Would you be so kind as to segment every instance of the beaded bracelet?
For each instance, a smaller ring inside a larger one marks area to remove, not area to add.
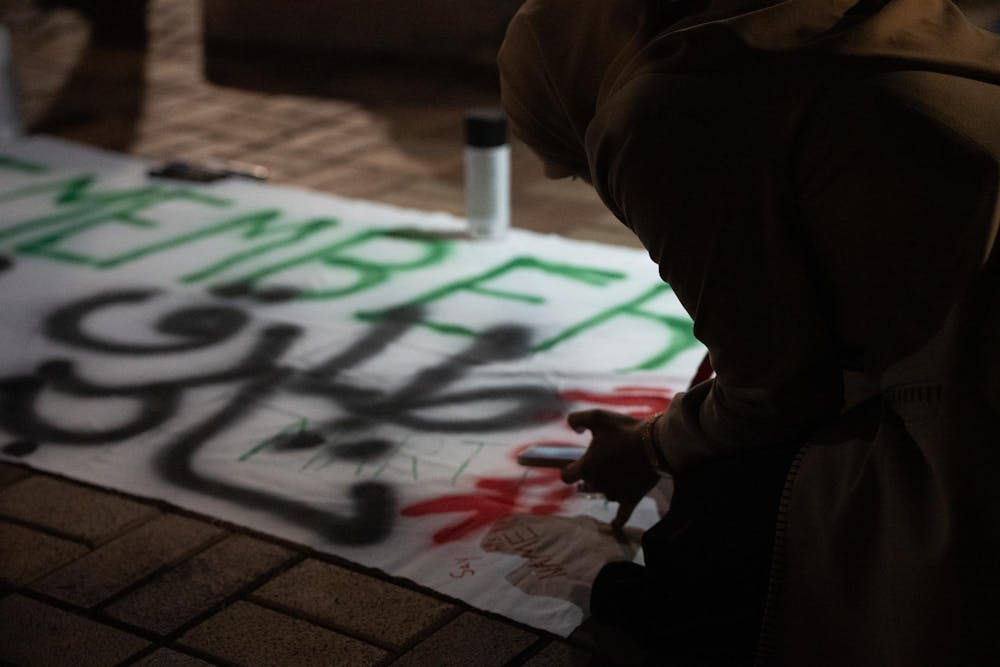
[[[660,412],[652,415],[644,419],[639,425],[639,429],[640,439],[645,453],[651,465],[658,475],[663,476],[672,476],[672,470],[667,462],[663,453],[657,445],[654,434],[656,422],[664,413]]]

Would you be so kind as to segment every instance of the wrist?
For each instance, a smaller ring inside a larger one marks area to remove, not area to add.
[[[665,414],[661,412],[645,418],[638,426],[640,440],[648,461],[655,472],[661,476],[672,476],[673,472],[664,454],[657,441],[656,432],[657,421]]]

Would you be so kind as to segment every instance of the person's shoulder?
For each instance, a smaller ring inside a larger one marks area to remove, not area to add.
[[[875,144],[886,134],[903,136],[908,132],[908,138],[899,140],[929,145],[933,141],[955,144],[957,150],[966,150],[1000,161],[1000,85],[979,79],[941,72],[914,70],[891,70],[882,72],[855,72],[833,79],[819,92],[803,118],[803,127],[813,127],[822,142],[837,141],[840,136],[871,136]]]
[[[686,145],[694,147],[711,135],[726,113],[719,103],[724,94],[710,78],[700,75],[650,71],[634,77],[618,87],[601,102],[587,133],[588,152],[613,150],[617,152],[626,150],[632,153],[659,150],[666,144],[679,152]]]
[[[705,111],[711,109],[719,110],[713,103],[729,97],[730,93],[721,78],[707,73],[678,73],[652,70],[633,77],[616,88],[600,105],[598,113],[624,117],[631,122],[654,122],[667,116],[675,118],[690,116],[697,118],[711,117]]]

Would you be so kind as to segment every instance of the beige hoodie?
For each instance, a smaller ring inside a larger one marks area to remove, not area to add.
[[[999,641],[1000,614],[985,606],[984,582],[1000,582],[1000,492],[979,472],[997,459],[1000,425],[996,405],[979,401],[968,374],[957,371],[963,348],[985,356],[983,345],[965,345],[953,335],[970,317],[969,294],[1000,223],[1000,38],[969,24],[955,6],[942,0],[786,0],[782,2],[715,0],[659,3],[654,14],[597,1],[530,0],[511,27],[500,58],[504,97],[517,133],[548,159],[588,171],[605,204],[639,237],[695,322],[695,334],[708,346],[717,377],[677,397],[657,424],[657,441],[676,470],[683,471],[744,448],[823,439],[805,453],[780,518],[783,576],[774,578],[764,653],[793,665],[980,664]],[[845,370],[867,375],[872,392],[884,391],[902,359],[913,355],[908,382],[946,400],[927,411],[940,425],[916,430],[890,406],[861,419],[843,417]],[[954,426],[964,404],[981,406],[963,421],[981,425],[975,436]],[[976,368],[984,384],[996,386],[1000,363]],[[613,26],[611,41],[587,40],[600,25]],[[574,26],[590,26],[576,42]],[[944,330],[949,313],[961,323]]]

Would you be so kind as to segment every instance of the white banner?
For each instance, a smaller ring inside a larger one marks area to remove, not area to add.
[[[536,627],[567,636],[585,617],[591,579],[605,561],[637,558],[638,536],[661,516],[669,489],[639,505],[630,524],[630,545],[617,542],[606,527],[616,507],[562,485],[556,470],[519,468],[515,456],[532,443],[584,446],[588,439],[569,430],[564,417],[573,410],[597,407],[644,415],[664,409],[672,393],[687,385],[704,352],[693,336],[689,319],[644,252],[514,230],[501,241],[467,241],[459,219],[239,180],[196,185],[147,178],[145,163],[40,136],[0,147],[0,447],[3,457],[111,488],[162,500],[316,548],[412,581]]]

